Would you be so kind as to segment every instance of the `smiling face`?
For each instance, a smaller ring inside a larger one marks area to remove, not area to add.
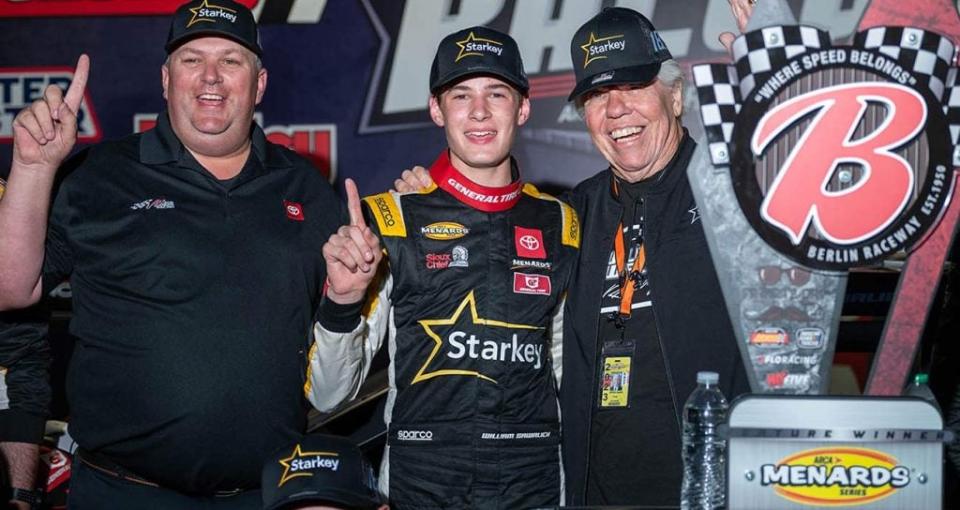
[[[249,50],[233,41],[216,37],[202,37],[187,42],[175,50],[162,68],[163,95],[168,102],[168,112],[173,130],[182,143],[193,152],[208,156],[229,156],[246,149],[255,106],[261,101],[267,80],[267,71],[258,67],[256,56]]]
[[[487,185],[504,185],[510,182],[510,154],[517,128],[525,123],[529,116],[529,100],[508,84],[500,79],[480,76],[463,80],[444,91],[438,97],[432,96],[429,102],[431,117],[438,126],[444,127],[453,165],[473,181]],[[490,182],[501,181],[506,174],[507,182]]]
[[[614,172],[621,178],[629,182],[635,182],[648,178],[664,168],[678,150],[682,136],[682,129],[679,119],[682,112],[682,92],[680,83],[673,87],[666,87],[658,80],[646,85],[621,85],[599,88],[586,93],[582,99],[584,119],[595,146],[611,165]]]

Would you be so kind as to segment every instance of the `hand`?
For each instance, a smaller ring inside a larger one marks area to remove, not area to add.
[[[420,189],[428,187],[432,185],[433,181],[428,171],[423,166],[416,166],[411,170],[404,170],[400,179],[396,179],[394,183],[395,191],[403,193],[416,191]]]
[[[738,27],[739,33],[745,33],[749,19],[752,14],[756,0],[729,0],[732,12]],[[721,43],[727,50],[732,57],[732,45],[737,36],[730,32],[722,32],[719,37]]]
[[[327,297],[338,304],[348,304],[355,303],[363,299],[366,290],[376,273],[379,263],[383,256],[378,238],[366,224],[363,217],[360,198],[354,181],[346,178],[345,187],[347,197],[350,225],[341,226],[323,246],[322,251],[327,266],[328,282]]]
[[[13,161],[15,165],[55,171],[72,150],[77,138],[77,116],[89,74],[90,60],[85,54],[79,57],[72,81],[65,96],[60,88],[51,84],[45,89],[43,97],[35,101],[28,107],[21,110],[14,120],[13,125],[14,138]]]

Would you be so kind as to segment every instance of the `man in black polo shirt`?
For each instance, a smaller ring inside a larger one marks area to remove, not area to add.
[[[168,107],[153,130],[91,148],[59,188],[47,225],[50,192],[56,171],[76,141],[76,118],[90,64],[83,55],[65,97],[56,86],[16,117],[12,167],[6,195],[0,207],[0,309],[27,306],[69,274],[73,289],[74,316],[70,330],[78,339],[68,377],[68,396],[72,411],[70,431],[81,447],[71,483],[72,508],[260,508],[260,468],[271,452],[298,439],[306,429],[307,403],[303,397],[309,329],[325,277],[320,248],[344,218],[329,208],[340,202],[322,175],[300,156],[269,142],[251,119],[267,83],[255,21],[247,8],[229,0],[212,3],[196,0],[180,7],[174,16],[166,46],[169,56],[162,68],[162,86]],[[314,391],[316,406],[330,408],[346,395],[338,393],[337,370],[330,370],[330,392]]]

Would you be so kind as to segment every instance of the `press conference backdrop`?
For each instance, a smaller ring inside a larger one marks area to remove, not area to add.
[[[403,169],[415,164],[429,165],[444,146],[443,131],[431,124],[426,110],[429,68],[437,43],[447,33],[479,23],[510,33],[519,43],[531,84],[532,117],[521,131],[515,152],[526,180],[554,189],[568,187],[606,166],[586,135],[583,123],[566,98],[574,84],[569,41],[576,28],[606,5],[635,7],[652,19],[675,57],[685,65],[728,58],[716,39],[719,32],[736,30],[727,0],[383,0],[240,0],[252,7],[259,21],[269,83],[257,117],[271,139],[309,155],[332,179],[355,178],[362,194],[386,190]],[[93,61],[81,117],[80,146],[148,128],[165,105],[161,96],[160,73],[170,16],[182,0],[0,0],[0,178],[8,173],[12,146],[12,120],[18,111],[41,95],[47,83],[68,84],[78,55],[88,53]],[[800,22],[827,29],[838,42],[848,39],[871,2],[867,0],[791,0],[789,4]],[[919,13],[915,15],[934,19],[938,13]]]

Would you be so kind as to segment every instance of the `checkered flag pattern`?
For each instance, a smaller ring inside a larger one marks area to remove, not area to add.
[[[913,27],[896,27],[888,26],[872,28],[858,33],[853,40],[855,46],[877,51],[896,60],[921,82],[926,84],[938,100],[943,101],[948,73],[954,58],[955,46],[948,38],[936,33]]]
[[[960,168],[960,83],[958,83],[958,67],[951,67],[948,73],[946,84],[947,84],[947,92],[944,98],[944,109],[950,133],[951,142],[954,146],[953,153],[953,165]]]
[[[741,97],[748,97],[756,85],[765,81],[788,60],[807,51],[824,49],[832,46],[828,32],[807,26],[792,25],[790,26],[775,26],[749,32],[736,39],[733,45],[733,53],[740,89]]]
[[[730,144],[734,123],[739,112],[741,101],[736,72],[733,66],[722,64],[701,64],[693,67],[692,72],[700,106],[700,112],[713,165],[721,166],[730,165]]]

